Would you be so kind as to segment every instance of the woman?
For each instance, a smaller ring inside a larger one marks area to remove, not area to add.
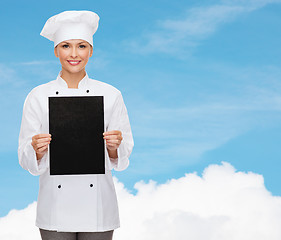
[[[20,165],[34,175],[40,175],[39,182],[39,191],[37,205],[36,225],[39,229],[43,240],[65,239],[69,240],[74,239],[112,239],[113,230],[120,227],[117,200],[111,172],[113,168],[118,171],[126,169],[129,163],[129,158],[134,144],[127,111],[120,91],[108,84],[89,78],[85,70],[86,65],[93,52],[93,34],[97,31],[99,16],[91,11],[66,11],[49,18],[40,34],[54,42],[54,54],[60,61],[62,68],[56,79],[33,88],[26,98],[24,104],[22,120],[19,138],[18,156]],[[50,175],[50,162],[49,145],[53,139],[49,131],[49,113],[48,98],[53,97],[63,97],[77,96],[103,96],[104,106],[104,121],[105,159],[104,174],[54,175]]]

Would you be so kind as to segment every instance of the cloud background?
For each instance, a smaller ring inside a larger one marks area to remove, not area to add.
[[[121,227],[114,232],[114,240],[130,240],[133,235],[136,240],[170,239],[219,240],[229,239],[234,240],[262,240],[266,239],[277,240],[281,238],[281,230],[279,226],[281,219],[281,197],[272,195],[265,187],[263,177],[257,173],[236,171],[231,164],[223,162],[219,165],[209,165],[200,176],[196,173],[189,173],[177,179],[171,179],[162,184],[152,181],[146,182],[142,181],[135,183],[136,194],[132,194],[117,178],[114,179],[118,198],[120,211]],[[11,210],[7,216],[0,218],[0,238],[4,240],[25,239],[32,240],[39,239],[39,229],[35,227],[36,201],[21,210]]]
[[[86,67],[89,77],[111,84],[122,92],[129,113],[135,144],[128,169],[123,172],[113,172],[118,193],[122,227],[116,231],[115,239],[128,239],[131,233],[146,239],[158,238],[181,239],[188,237],[192,239],[248,239],[280,239],[280,232],[276,224],[280,223],[281,141],[281,70],[281,50],[280,46],[281,4],[279,0],[231,0],[169,1],[163,0],[147,1],[97,1],[85,0],[82,5],[76,1],[58,1],[50,0],[47,4],[33,0],[21,1],[12,0],[2,3],[0,11],[1,44],[0,77],[0,133],[0,219],[0,239],[21,239],[14,230],[15,226],[31,240],[39,237],[34,221],[39,179],[20,168],[17,157],[17,146],[23,103],[29,91],[39,85],[55,79],[60,69],[60,64],[53,54],[53,44],[39,35],[45,22],[50,16],[65,10],[93,10],[101,16],[100,26],[94,38],[94,55]],[[134,219],[139,228],[134,225],[128,210],[134,211],[138,218]]]

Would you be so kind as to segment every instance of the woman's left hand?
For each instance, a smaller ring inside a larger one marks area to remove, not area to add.
[[[113,131],[104,132],[103,135],[105,137],[103,137],[106,141],[106,145],[107,149],[112,151],[117,150],[117,149],[121,143],[122,139],[123,139],[122,134],[122,132],[117,130],[111,130]]]

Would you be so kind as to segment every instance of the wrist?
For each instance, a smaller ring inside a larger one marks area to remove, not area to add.
[[[36,153],[36,157],[38,162],[41,160],[44,155],[45,154],[40,153]]]
[[[118,158],[118,156],[117,149],[113,150],[111,150],[107,148],[108,153],[109,157],[114,159]]]

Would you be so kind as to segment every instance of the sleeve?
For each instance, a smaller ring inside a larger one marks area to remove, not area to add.
[[[126,107],[124,103],[123,98],[121,93],[119,93],[119,94],[115,101],[113,108],[113,112],[111,116],[108,127],[108,131],[114,130],[118,130],[122,132],[122,136],[123,138],[117,150],[118,158],[114,159],[110,158],[110,162],[111,166],[110,169],[114,168],[116,171],[120,171],[124,170],[128,167],[129,163],[129,157],[132,151],[134,144],[128,115]]]
[[[19,138],[18,153],[19,163],[21,167],[28,171],[33,175],[40,175],[45,172],[48,166],[47,161],[47,152],[38,162],[36,157],[36,153],[31,144],[33,136],[40,133],[42,111],[40,111],[40,106],[38,100],[33,97],[32,90],[26,98],[24,103],[23,112],[20,130]]]

